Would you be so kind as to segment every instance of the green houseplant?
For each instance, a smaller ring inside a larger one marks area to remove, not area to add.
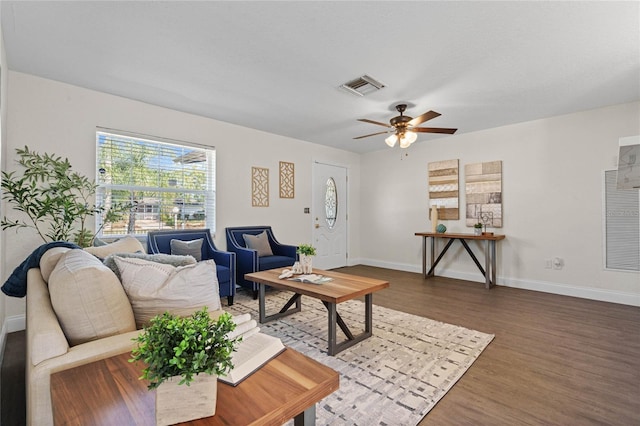
[[[479,222],[474,225],[474,234],[476,235],[480,235],[482,232],[483,224]]]
[[[217,392],[217,376],[224,374],[233,368],[231,356],[235,345],[241,338],[228,339],[227,334],[236,328],[230,314],[224,313],[216,319],[211,318],[206,307],[187,317],[180,317],[166,312],[153,318],[140,335],[133,340],[138,343],[133,350],[130,362],[141,361],[147,365],[142,371],[141,379],[149,380],[148,390],[156,389],[156,424],[171,424],[214,415]]]
[[[309,244],[300,244],[297,249],[297,253],[300,254],[308,256],[312,256],[316,255],[316,248]]]
[[[296,253],[299,255],[302,273],[308,274],[312,273],[312,256],[316,256],[316,248],[309,244],[302,244],[298,246]]]
[[[16,210],[25,213],[27,219],[9,219],[4,215],[0,221],[1,230],[28,228],[34,229],[44,242],[55,241],[72,241],[83,247],[91,245],[96,234],[88,229],[88,218],[98,214],[103,215],[103,224],[118,220],[122,211],[131,208],[127,205],[115,205],[108,209],[92,204],[97,188],[94,181],[74,171],[68,159],[46,153],[41,154],[26,147],[15,149],[18,157],[17,162],[24,170],[21,175],[15,171],[7,172],[3,170],[1,184],[3,194],[2,198]]]

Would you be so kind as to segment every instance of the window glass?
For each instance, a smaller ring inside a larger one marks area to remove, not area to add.
[[[170,229],[208,228],[215,232],[215,150],[208,149],[126,135],[98,131],[96,135],[98,203],[107,209],[119,205],[129,205],[133,207],[114,221],[105,220],[101,217],[97,217],[96,229],[100,229],[99,236],[115,236],[129,234],[143,235],[151,230]]]

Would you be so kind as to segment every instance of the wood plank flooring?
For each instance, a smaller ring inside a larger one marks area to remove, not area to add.
[[[470,369],[422,421],[419,425],[596,425],[640,425],[640,308],[503,287],[486,290],[482,284],[438,277],[425,280],[418,274],[365,266],[356,266],[337,269],[342,272],[387,280],[391,283],[390,287],[374,294],[374,304],[494,334],[495,338]],[[11,359],[17,357],[22,361],[23,353],[15,354],[17,345],[11,344],[12,354],[5,352],[2,376],[2,425],[18,425],[22,423],[6,417],[5,392],[19,389],[19,374],[5,375],[7,364],[13,370],[17,368]]]

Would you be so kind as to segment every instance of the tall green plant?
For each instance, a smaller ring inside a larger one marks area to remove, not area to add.
[[[128,207],[120,205],[107,210],[102,206],[98,206],[92,203],[98,186],[93,181],[74,171],[68,159],[46,153],[41,155],[25,146],[24,149],[17,148],[18,164],[24,168],[22,175],[15,171],[9,172],[3,171],[1,185],[3,192],[2,198],[7,201],[16,210],[26,214],[26,219],[8,219],[5,215],[0,222],[2,230],[27,228],[34,229],[44,241],[73,241],[83,247],[90,245],[95,235],[88,227],[88,218],[98,214],[104,214],[103,223],[117,220],[119,213]]]

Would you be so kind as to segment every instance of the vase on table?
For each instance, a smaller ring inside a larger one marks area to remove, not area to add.
[[[156,390],[156,425],[171,425],[177,423],[208,417],[215,415],[216,410],[217,392],[217,375],[203,374],[194,375],[193,381],[188,385],[178,385],[182,378],[179,376],[174,376],[160,384]]]
[[[300,254],[300,262],[302,269],[302,273],[304,274],[308,274],[312,273],[312,256],[303,254]]]

